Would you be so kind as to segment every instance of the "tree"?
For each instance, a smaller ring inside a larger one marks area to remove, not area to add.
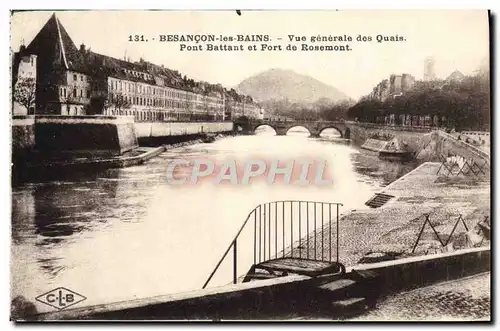
[[[13,99],[27,109],[27,113],[30,114],[32,109],[34,115],[35,98],[36,90],[36,82],[34,78],[29,77],[27,78],[19,78],[15,86],[13,95]]]
[[[424,120],[428,117],[437,120],[437,126],[453,127],[457,130],[488,129],[490,122],[490,91],[489,80],[487,76],[476,75],[465,77],[462,81],[454,82],[439,81],[427,82],[417,82],[412,89],[395,98],[389,97],[382,102],[368,97],[362,98],[348,110],[348,116],[352,119],[376,123],[383,117],[394,115],[396,124],[413,125],[427,125],[432,124]]]
[[[320,107],[319,113],[320,117],[324,120],[330,121],[334,121],[342,119],[346,117],[347,117],[347,113],[349,109],[350,105],[348,101],[342,101],[331,105],[329,105]]]
[[[192,117],[194,106],[194,99],[190,99],[189,96],[190,96],[189,92],[186,91],[185,93],[184,108],[187,115],[188,113],[191,119]]]
[[[85,108],[86,110],[86,114],[93,115],[100,114],[104,114],[106,109],[108,109],[111,105],[108,98],[106,96],[100,95],[99,96],[95,96],[91,97],[90,102]]]
[[[131,105],[131,104],[125,96],[124,97],[122,93],[118,93],[113,95],[109,101],[110,106],[114,107],[117,112],[119,113],[124,109],[129,109]]]

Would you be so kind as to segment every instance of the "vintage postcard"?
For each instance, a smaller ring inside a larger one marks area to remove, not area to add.
[[[271,11],[261,10],[191,11],[146,10],[142,11],[36,11],[11,11],[11,128],[12,132],[10,310],[11,321],[129,321],[133,320],[178,321],[491,321],[491,166],[490,13],[486,10],[376,10]]]

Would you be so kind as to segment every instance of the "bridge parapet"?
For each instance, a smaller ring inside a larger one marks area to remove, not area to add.
[[[341,137],[349,138],[350,130],[344,121],[292,121],[286,120],[282,121],[276,120],[258,120],[254,119],[252,120],[247,119],[243,120],[235,120],[235,126],[240,126],[246,133],[253,133],[259,127],[265,125],[269,126],[276,131],[277,135],[286,135],[287,131],[294,127],[300,126],[306,128],[310,132],[311,136],[319,136],[322,131],[326,129],[336,129],[340,133]]]
[[[481,160],[490,166],[491,159],[490,154],[476,147],[461,140],[459,140],[455,137],[440,130],[435,130],[432,134],[439,143],[436,144],[436,148],[440,148],[442,151],[446,150],[469,159]]]
[[[430,126],[413,126],[395,125],[377,124],[373,123],[346,121],[346,125],[354,126],[353,125],[365,128],[380,129],[399,131],[420,132],[429,132],[441,128]]]

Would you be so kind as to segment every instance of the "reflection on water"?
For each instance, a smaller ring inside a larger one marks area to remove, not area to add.
[[[88,305],[189,290],[200,288],[250,210],[260,203],[277,200],[301,200],[343,202],[343,210],[364,208],[364,202],[383,186],[412,169],[413,165],[403,165],[380,160],[374,156],[366,156],[343,140],[327,137],[313,139],[303,134],[296,136],[245,136],[223,139],[211,144],[200,144],[168,151],[144,165],[121,169],[111,169],[82,177],[46,182],[26,183],[13,188],[12,215],[12,296],[23,295],[29,300],[56,287],[64,286],[89,298],[81,304]],[[176,158],[191,158],[207,156],[221,161],[228,157],[244,160],[250,156],[291,158],[298,157],[322,158],[328,161],[334,183],[328,187],[270,185],[258,182],[248,186],[213,185],[209,183],[193,186],[172,186],[167,181],[166,167],[169,161]],[[45,312],[51,308],[37,303],[37,308]]]
[[[364,180],[370,183],[374,183],[379,182],[381,186],[386,186],[398,178],[415,168],[419,164],[414,161],[402,163],[397,161],[382,161],[375,155],[371,155],[364,151],[361,153],[352,154],[351,158],[356,172],[364,176],[359,180]]]

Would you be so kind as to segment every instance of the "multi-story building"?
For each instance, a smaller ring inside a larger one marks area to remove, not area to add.
[[[35,110],[36,80],[37,55],[22,55],[19,53],[13,54],[13,55],[12,61],[16,64],[12,68],[13,73],[12,88],[13,91],[23,89],[19,92],[23,95],[19,98],[24,100],[14,100],[12,104],[13,115],[22,115],[33,114]]]
[[[430,57],[429,57],[424,60],[424,81],[432,81],[436,79],[435,70],[435,62],[434,58]]]
[[[132,62],[111,57],[93,52],[84,45],[78,49],[54,13],[29,45],[16,54],[17,59],[34,56],[36,65],[36,109],[38,114],[79,115],[133,115],[137,121],[167,121],[228,120],[244,112],[227,110],[234,104],[238,110],[241,99],[248,110],[245,115],[258,114],[259,107],[248,97],[234,93],[230,93],[220,85],[215,85],[203,82],[195,82],[182,76],[179,72],[143,60]]]

